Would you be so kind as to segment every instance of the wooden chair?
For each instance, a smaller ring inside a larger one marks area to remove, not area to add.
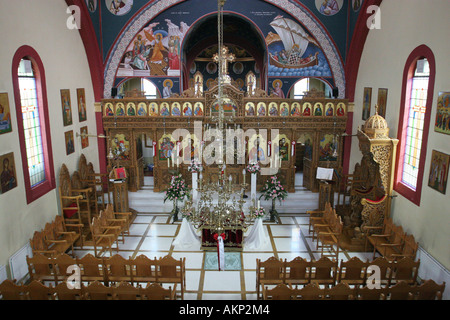
[[[109,258],[104,258],[103,263],[105,269],[106,275],[106,279],[111,285],[111,283],[115,284],[119,283],[123,281],[131,281],[131,270],[129,260],[124,258],[117,254]]]
[[[372,271],[375,278],[379,281],[379,285],[382,287],[387,287],[391,284],[391,280],[393,273],[393,266],[391,262],[384,257],[379,257],[374,260],[370,262],[367,268],[366,277],[366,283],[372,280]],[[378,273],[379,270],[379,275]]]
[[[420,266],[420,259],[416,261],[410,258],[406,257],[392,263],[393,267],[393,272],[390,284],[395,284],[399,282],[403,281],[411,285],[417,284],[418,270]]]
[[[36,254],[31,257],[27,256],[26,257],[30,279],[32,281],[54,282],[57,283],[57,271],[54,264],[54,260],[51,258],[41,254]]]
[[[28,295],[27,297],[26,291],[22,285],[18,285],[15,280],[10,280],[8,279],[3,281],[0,285],[0,295],[3,301],[4,300],[28,300]]]
[[[413,292],[414,288],[406,282],[404,281],[398,281],[394,286],[390,287],[389,288],[386,293],[387,295],[387,300],[412,300],[413,298]]]
[[[98,215],[98,209],[96,195],[93,189],[87,183],[82,180],[78,171],[73,171],[71,178],[72,191],[71,189],[73,195],[80,195],[83,197],[79,201],[80,207],[80,211],[81,215],[85,215],[89,222],[93,217]]]
[[[74,258],[66,254],[61,254],[59,255],[58,255],[53,258],[53,262],[55,273],[55,282],[57,283],[62,282],[66,282],[68,277],[69,276],[73,274],[74,273],[69,271],[71,266],[76,266],[78,267],[76,258]]]
[[[285,266],[284,261],[271,257],[262,263],[260,259],[256,259],[257,269],[257,278],[256,282],[257,296],[260,300],[260,289],[266,285],[275,285],[280,284],[284,282]]]
[[[330,212],[331,208],[331,204],[327,201],[325,204],[325,209],[323,210],[312,210],[306,211],[306,214],[309,214],[309,226],[308,230],[310,234],[311,233],[313,232],[313,225],[316,223],[326,223],[326,222],[323,216],[324,216],[325,212]]]
[[[85,287],[85,296],[84,294],[85,299],[90,300],[112,300],[113,294],[113,287],[108,287],[97,281],[93,281],[89,285]]]
[[[106,208],[105,193],[107,194],[109,204],[111,202],[110,195],[105,188],[107,188],[108,182],[108,174],[95,173],[92,163],[88,163],[84,154],[82,153],[80,156],[78,163],[78,170],[80,178],[81,183],[83,188],[91,188],[92,192],[92,199],[97,205],[97,211],[101,209],[103,210]]]
[[[150,283],[144,288],[140,288],[140,294],[142,299],[145,300],[174,300],[176,299],[175,290],[170,287],[167,289],[163,288],[160,284],[156,283]]]
[[[340,283],[344,283],[350,286],[355,287],[364,286],[366,283],[366,277],[367,269],[369,262],[365,262],[361,261],[358,257],[354,257],[347,261],[341,261],[338,273],[337,282]]]
[[[328,223],[329,223],[328,227],[325,227],[318,230],[317,237],[317,248],[321,247],[321,256],[323,257],[325,248],[329,249],[332,254],[328,256],[334,257],[337,261],[339,257],[340,241],[343,230],[343,223],[341,217],[337,216],[333,208],[333,214],[330,218]]]
[[[338,271],[338,264],[336,260],[331,260],[327,257],[323,257],[316,261],[311,261],[311,265],[310,282],[319,285],[323,285],[326,287],[335,285]]]
[[[113,287],[113,299],[116,300],[141,300],[141,289],[142,288],[133,286],[130,282],[125,281],[121,281],[117,286]]]
[[[161,258],[157,260],[156,281],[159,283],[167,283],[174,284],[173,290],[175,293],[177,284],[179,284],[181,288],[181,299],[184,299],[185,286],[186,282],[185,277],[185,258],[181,258],[178,260],[174,259],[172,256],[168,255]]]
[[[87,254],[81,258],[76,258],[77,264],[80,268],[81,276],[81,281],[89,283],[96,281],[100,282],[107,283],[107,279],[106,272],[104,268],[103,259],[95,257],[91,254]]]
[[[45,286],[42,282],[35,280],[33,280],[30,284],[23,286],[25,287],[24,289],[27,293],[29,301],[30,300],[54,300],[53,295],[53,290],[51,285],[47,286]]]
[[[93,217],[91,225],[91,233],[93,241],[95,256],[98,256],[98,248],[101,248],[101,250],[109,250],[112,257],[113,244],[117,242],[118,238],[117,232],[107,233],[105,229],[111,229],[111,227],[104,227],[98,217]],[[119,249],[118,243],[117,243],[116,250],[118,253]]]
[[[357,297],[357,300],[386,300],[386,296],[385,294],[388,289],[384,288],[371,288],[366,286],[364,287],[355,289]]]
[[[342,282],[335,285],[330,288],[325,289],[325,293],[324,295],[327,299],[332,300],[353,300],[354,298],[355,293],[355,289],[350,288],[350,286],[346,283]]]
[[[43,231],[35,231],[33,235],[32,239],[30,239],[30,246],[32,250],[33,255],[40,254],[50,257],[57,254],[56,250],[48,248],[47,243],[46,243]]]
[[[296,299],[301,300],[322,300],[324,297],[325,291],[319,287],[316,283],[311,283],[307,285],[300,289],[294,289]]]
[[[296,258],[289,262],[285,260],[285,276],[284,283],[288,285],[307,285],[310,281],[310,262],[300,257],[296,257]]]
[[[282,283],[281,284],[277,284],[274,288],[269,289],[267,286],[263,287],[262,292],[263,300],[293,300],[296,298],[295,291],[292,287]]]
[[[445,287],[446,283],[444,282],[440,285],[433,280],[431,278],[420,285],[416,287],[416,290],[414,296],[414,300],[442,300],[442,296],[445,289]]]
[[[131,269],[131,283],[144,283],[155,282],[157,278],[157,259],[151,259],[144,255],[140,255],[135,258],[129,261]]]
[[[53,294],[55,295],[55,299],[58,300],[82,300],[84,299],[84,295],[82,287],[78,289],[76,288],[68,288],[67,283],[61,282],[52,289]]]
[[[72,252],[76,242],[80,239],[80,247],[83,248],[83,237],[81,237],[83,225],[81,224],[67,224],[62,216],[57,215],[54,220],[54,232],[57,239],[64,240],[71,244],[71,248]],[[69,231],[68,229],[69,227],[73,229],[77,229],[77,231]]]
[[[56,227],[54,222],[50,223],[46,223],[46,224],[43,231],[44,235],[44,241],[45,241],[48,248],[55,251],[55,255],[56,254],[64,253],[70,249],[73,255],[73,244],[70,240],[62,239],[57,236],[55,231]]]
[[[126,212],[118,213],[114,212],[113,205],[109,204],[105,207],[107,208],[101,212],[106,215],[106,219],[110,226],[119,226],[121,231],[122,237],[125,234],[129,235],[130,220],[131,212]]]
[[[414,260],[416,257],[417,252],[419,244],[415,240],[414,236],[412,235],[406,235],[404,239],[404,242],[403,247],[400,253],[395,253],[391,254],[391,258],[395,260],[396,260],[400,259],[404,257],[408,257]]]

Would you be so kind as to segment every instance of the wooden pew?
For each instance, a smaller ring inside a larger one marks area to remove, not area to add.
[[[271,257],[263,262],[259,259],[256,260],[257,270],[256,269],[257,275],[256,284],[257,294],[257,298],[260,299],[260,289],[266,285],[275,285],[284,283],[285,275],[285,263],[281,260],[275,258],[275,257]]]
[[[100,215],[98,218],[96,217],[93,218],[91,224],[91,232],[94,248],[95,256],[98,256],[98,248],[101,248],[101,250],[109,250],[112,256],[113,243],[117,243],[116,249],[118,253],[119,248],[118,243],[117,244],[119,235],[117,227],[105,225],[105,221],[100,219],[105,216]]]

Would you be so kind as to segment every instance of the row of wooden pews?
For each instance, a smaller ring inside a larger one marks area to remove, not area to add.
[[[347,283],[340,283],[334,286],[327,288],[320,288],[317,284],[313,283],[307,285],[299,289],[285,284],[279,284],[273,288],[264,287],[263,292],[263,299],[266,300],[442,300],[442,295],[445,289],[445,282],[439,285],[432,280],[426,280],[422,285],[411,285],[404,281],[398,282],[394,286],[386,288],[373,288],[368,286],[352,288]]]
[[[180,287],[181,299],[183,299],[186,286],[185,271],[185,258],[177,260],[168,255],[164,257],[151,259],[144,255],[133,258],[126,259],[117,254],[108,258],[98,258],[90,254],[88,254],[81,258],[74,258],[66,254],[61,254],[53,257],[48,257],[41,255],[36,255],[32,257],[27,257],[27,263],[31,280],[54,283],[56,285],[67,282],[72,280],[74,274],[79,275],[79,282],[87,284],[97,281],[102,283],[106,286],[112,286],[124,281],[128,282],[132,285],[139,285],[145,283],[157,283],[163,285],[168,284],[173,285],[173,290],[177,290],[177,285]]]
[[[344,283],[354,287],[361,287],[376,280],[377,285],[387,288],[401,282],[405,282],[410,285],[417,284],[418,276],[418,270],[420,266],[420,260],[416,261],[406,257],[397,261],[392,261],[383,257],[379,257],[372,261],[363,261],[356,257],[346,261],[341,260],[340,265],[336,260],[323,257],[318,260],[313,260],[309,261],[299,257],[289,261],[272,257],[264,261],[257,259],[256,283],[257,296],[259,300],[261,296],[261,289],[268,285],[274,285],[283,284],[293,286],[305,286],[311,284],[315,284],[321,286],[333,286],[340,283]]]
[[[142,285],[134,286],[128,282],[123,281],[112,286],[106,286],[98,281],[91,282],[87,285],[82,284],[78,287],[73,288],[68,287],[66,283],[61,283],[55,286],[49,285],[48,286],[39,281],[35,280],[26,285],[20,285],[10,280],[5,280],[0,286],[0,295],[3,300],[175,300],[175,291],[171,287],[163,288],[160,284],[154,283],[149,283],[143,286]]]

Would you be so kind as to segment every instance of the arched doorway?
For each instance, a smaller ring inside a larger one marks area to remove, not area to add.
[[[267,60],[267,47],[263,35],[256,25],[245,17],[232,13],[224,13],[224,20],[223,36],[225,46],[228,47],[229,52],[235,55],[234,61],[230,63],[228,68],[230,77],[234,80],[240,82],[245,83],[245,76],[250,72],[256,73],[258,84],[261,89],[265,88],[267,79],[264,66]],[[182,90],[186,90],[194,84],[194,74],[202,73],[204,81],[204,90],[208,89],[207,83],[209,79],[214,79],[218,77],[217,66],[213,61],[212,57],[217,51],[218,36],[217,27],[217,14],[210,14],[200,19],[192,25],[185,37],[182,46],[183,65],[182,68]]]

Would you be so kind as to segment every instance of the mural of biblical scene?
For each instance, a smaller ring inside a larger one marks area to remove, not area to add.
[[[116,116],[124,116],[125,114],[125,107],[123,103],[121,102],[120,102],[116,104],[116,108],[115,113]]]
[[[198,138],[193,134],[191,134],[189,138],[184,138],[181,144],[181,150],[183,150],[183,162],[186,164],[190,164],[191,160],[196,159],[198,160],[200,156],[199,152],[200,148],[200,142]]]
[[[319,150],[319,161],[337,161],[338,151],[338,142],[334,134],[325,134],[321,140],[320,139]]]
[[[304,134],[303,142],[304,146],[304,158],[311,160],[312,160],[313,152],[313,139],[311,134]]]
[[[268,107],[269,111],[268,112],[270,116],[278,116],[278,107],[277,103],[273,102],[271,102]]]
[[[88,127],[86,126],[80,128],[81,143],[82,149],[83,149],[89,146],[89,137],[87,136],[88,132]]]
[[[317,9],[321,14],[328,16],[332,16],[338,13],[342,8],[343,4],[343,0],[317,0],[315,1]]]
[[[312,107],[311,103],[308,102],[304,103],[302,107],[303,107],[303,116],[310,116],[312,111],[311,112],[312,108]]]
[[[158,104],[155,102],[151,102],[149,105],[149,109],[148,109],[149,111],[148,112],[149,116],[158,116]]]
[[[325,116],[333,116],[334,114],[334,104],[330,102],[328,103],[326,103],[325,108]]]
[[[0,179],[1,185],[0,190],[0,194],[4,193],[16,187],[17,185],[16,171],[14,159],[14,153],[10,151],[10,153],[0,156],[0,164],[1,168]]]
[[[270,94],[271,94],[283,99],[285,98],[285,95],[282,89],[283,85],[283,82],[279,79],[277,79],[272,82],[272,87],[270,90]]]
[[[268,68],[268,76],[278,77],[276,76],[315,77],[332,77],[331,70],[324,54],[318,43],[300,24],[293,20],[280,15],[274,18],[270,25],[274,31],[269,31],[265,39],[269,52],[269,56],[270,62]]]
[[[428,185],[430,187],[444,194],[446,193],[446,190],[448,175],[450,155],[446,154],[433,150],[432,155]]]
[[[127,111],[127,116],[135,116],[136,114],[136,108],[134,103],[130,102],[131,103],[128,103],[126,107]]]
[[[249,138],[248,143],[248,158],[249,163],[253,163],[266,160],[267,150],[267,142],[262,135],[253,135],[255,136]]]
[[[336,110],[336,115],[339,116],[345,116],[346,112],[346,108],[345,103],[341,102],[339,103],[338,104]]]
[[[267,112],[266,111],[266,104],[264,102],[260,102],[259,104],[258,102],[257,109],[257,115],[260,116],[266,116]]]
[[[78,90],[77,88],[77,98],[78,106],[79,122],[86,121],[87,119],[86,109],[86,105],[85,101],[86,101],[85,95],[85,91],[83,88],[79,88]]]
[[[130,160],[130,147],[129,138],[124,134],[116,134],[110,143],[111,143],[111,150],[114,155],[116,160]]]
[[[296,102],[294,102],[291,106],[291,116],[301,116],[301,108],[300,103]]]
[[[73,130],[72,130],[65,132],[65,137],[66,155],[73,153],[74,153],[75,149],[74,144],[74,139]]]
[[[171,159],[173,150],[175,146],[175,141],[170,134],[164,134],[159,141],[159,160],[166,160]]]
[[[230,113],[238,114],[237,113],[237,106],[234,102],[234,101],[228,98],[224,98],[223,101],[223,109],[225,114]],[[218,113],[219,111],[219,106],[218,102],[214,102],[214,103],[211,108],[211,112],[214,113]]]
[[[170,114],[169,108],[169,104],[165,102],[163,102],[160,107],[160,115],[163,116],[169,116]]]
[[[378,98],[377,102],[378,108],[378,114],[384,118],[386,117],[386,111],[387,101],[388,89],[384,88],[379,88],[378,91]]]
[[[314,116],[323,116],[323,107],[322,103],[316,103],[314,106]]]
[[[285,134],[281,134],[274,140],[279,142],[274,144],[274,153],[277,154],[282,161],[289,161],[290,155],[290,146],[291,142],[290,141]]]
[[[12,131],[11,121],[10,110],[9,102],[8,93],[0,93],[0,134],[6,133]]]
[[[141,102],[138,104],[137,111],[138,116],[146,116],[147,114],[147,106],[145,102]]]
[[[435,131],[446,134],[450,134],[450,92],[439,92],[438,100],[437,105],[437,112],[435,124]]]
[[[60,91],[62,107],[63,118],[63,122],[64,126],[72,125],[72,114],[71,105],[70,90],[68,89],[61,89]]]
[[[89,11],[89,12],[94,13],[96,11],[97,7],[97,0],[86,0],[86,5]]]
[[[114,116],[114,112],[113,109],[114,107],[112,103],[109,102],[104,105],[104,116]]]
[[[289,104],[286,102],[284,102],[280,104],[280,116],[289,116]]]
[[[168,79],[165,79],[163,83],[163,98],[169,98],[171,97],[173,93],[172,92],[173,84],[172,80]]]
[[[169,18],[159,22],[157,18],[143,28],[130,43],[122,59],[117,74],[118,77],[149,76],[180,76],[180,64],[181,44],[189,27],[186,23],[181,21],[179,25],[174,24]]]
[[[363,121],[367,120],[370,116],[371,108],[372,92],[372,88],[366,87],[364,89],[363,105],[362,118]]]
[[[204,115],[203,108],[203,103],[199,102],[196,102],[194,105],[194,116],[202,116]]]
[[[131,9],[133,5],[133,0],[105,0],[105,4],[109,11],[111,13],[114,15],[119,16],[127,14]]]
[[[255,106],[253,102],[248,102],[245,107],[246,115],[247,116],[254,116],[256,115]]]
[[[171,115],[174,116],[181,116],[181,107],[179,102],[174,102],[173,104],[172,102],[171,109]]]
[[[189,102],[185,102],[183,105],[183,116],[191,116],[193,115],[192,104]]]

